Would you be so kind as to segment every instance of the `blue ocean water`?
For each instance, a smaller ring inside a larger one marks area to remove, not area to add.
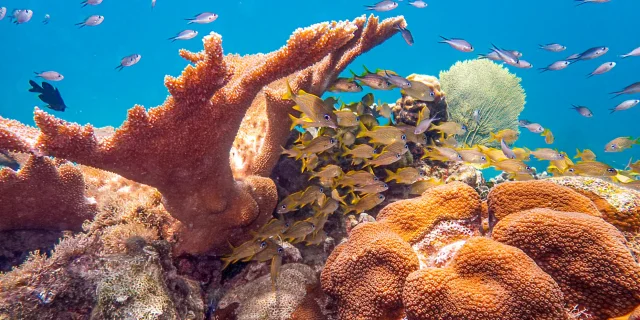
[[[322,21],[351,19],[366,13],[364,5],[375,3],[361,0],[271,1],[245,0],[240,1],[158,0],[155,8],[151,10],[151,0],[105,1],[101,5],[81,8],[80,1],[0,0],[0,6],[7,7],[9,16],[13,8],[34,10],[34,18],[26,24],[14,25],[6,18],[0,22],[2,40],[0,90],[0,115],[32,124],[33,106],[42,105],[36,94],[28,92],[28,79],[34,79],[34,71],[54,70],[64,74],[65,80],[55,83],[69,107],[64,113],[49,111],[66,120],[86,124],[119,126],[126,116],[126,110],[137,104],[152,107],[162,104],[167,94],[162,78],[167,74],[177,76],[187,63],[176,54],[179,49],[201,50],[201,37],[211,32],[222,34],[225,52],[244,54],[272,51],[283,45],[293,29]],[[396,10],[379,14],[382,18],[404,14],[416,42],[411,48],[398,35],[355,61],[351,68],[359,74],[363,67],[392,69],[402,75],[417,73],[436,75],[457,61],[475,58],[478,53],[486,53],[492,44],[524,52],[523,58],[534,64],[534,69],[510,69],[520,77],[527,96],[527,103],[521,117],[539,123],[553,131],[556,142],[551,146],[574,156],[576,148],[589,148],[597,153],[598,159],[620,168],[631,158],[640,158],[640,146],[618,153],[603,153],[605,143],[619,136],[639,136],[640,107],[613,114],[607,111],[623,100],[640,98],[638,94],[611,99],[609,92],[620,90],[629,84],[640,81],[640,56],[622,60],[618,56],[640,46],[636,23],[640,2],[633,0],[613,0],[609,3],[577,6],[570,0],[511,1],[430,0],[426,9],[417,9],[402,1]],[[609,46],[611,51],[601,58],[577,63],[562,71],[541,73],[535,69],[595,46]],[[475,53],[463,53],[438,42],[440,36],[465,38],[475,46]],[[538,134],[523,132],[517,144],[531,149],[547,146]],[[220,14],[214,23],[187,25],[185,19],[206,11]],[[143,55],[139,64],[119,72],[114,70],[122,58],[134,53]],[[615,61],[619,65],[610,73],[586,79],[587,74],[606,61]],[[102,25],[79,29],[75,24],[94,14],[106,16]],[[171,42],[166,39],[189,27],[200,33],[192,40]],[[569,47],[564,53],[554,53],[538,50],[538,44],[557,42]],[[594,118],[583,118],[570,108],[571,104],[588,106],[594,113]],[[374,93],[377,98],[393,103],[400,94],[396,91]],[[48,26],[40,23],[46,13],[52,17]],[[343,97],[358,100],[362,94]]]

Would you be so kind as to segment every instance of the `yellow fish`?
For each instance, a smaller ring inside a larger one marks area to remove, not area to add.
[[[603,177],[603,176],[610,177],[616,176],[618,174],[616,169],[606,164],[596,161],[583,161],[585,162],[580,162],[572,166],[568,169],[569,172],[584,176]]]
[[[583,161],[594,161],[596,158],[596,156],[594,152],[589,149],[584,149],[581,153],[579,149],[576,149],[576,156],[573,157],[575,158],[579,158]]]
[[[388,145],[394,142],[399,141],[406,141],[406,135],[399,129],[395,127],[391,126],[377,126],[369,130],[361,123],[360,127],[361,131],[357,134],[356,138],[362,138],[366,137],[371,139],[369,143],[377,144],[381,144]]]
[[[464,125],[459,124],[455,122],[444,122],[437,125],[433,125],[428,129],[431,130],[437,130],[448,135],[462,135],[467,132],[467,127]]]
[[[606,144],[605,148],[605,152],[620,152],[629,148],[633,145],[636,144],[640,144],[640,138],[634,139],[630,137],[619,137],[615,139]]]
[[[325,200],[321,207],[317,207],[316,210],[317,214],[329,215],[335,212],[339,207],[339,201],[332,198],[327,198],[329,199]],[[316,225],[319,229],[319,223],[316,223]]]
[[[631,163],[632,160],[630,158],[628,166],[631,170],[632,171],[636,173],[640,173],[640,160],[637,160],[635,163]]]
[[[284,219],[272,219],[257,231],[253,233],[254,238],[263,240],[272,237],[280,235],[283,232],[290,226]]]
[[[307,93],[300,89],[297,94],[293,93],[289,83],[287,81],[287,92],[282,98],[286,100],[291,100],[295,102],[302,113],[311,120],[311,122],[321,123],[323,127],[337,128],[337,119],[335,114],[333,114],[333,107],[328,106],[327,103],[315,95]]]
[[[297,205],[301,208],[316,201],[316,200],[320,201],[324,201],[324,188],[317,186],[312,185],[306,188],[300,196],[296,199]]]
[[[526,148],[513,148],[512,150],[516,156],[516,159],[522,161],[529,161],[530,159],[530,157],[531,151]]]
[[[289,113],[289,117],[292,123],[290,127],[290,131],[294,130],[295,127],[299,125],[301,127],[306,129],[311,128],[322,127],[326,125],[324,122],[316,122],[309,118],[302,116],[304,117],[297,118]]]
[[[488,161],[487,156],[478,149],[477,148],[473,148],[467,149],[468,148],[463,148],[461,149],[455,149],[461,157],[462,161],[470,163],[479,164],[484,164],[488,163]]]
[[[426,146],[427,142],[426,137],[424,133],[416,134],[414,133],[416,129],[416,127],[415,126],[403,125],[399,125],[395,127],[399,129],[405,134],[407,142],[412,142],[418,144],[425,144]]]
[[[339,137],[339,140],[343,146],[350,146],[354,143],[355,143],[356,138],[354,134],[351,132],[347,131]]]
[[[232,253],[229,255],[221,259],[224,263],[223,270],[231,264],[236,262],[253,256],[258,252],[266,248],[267,246],[267,242],[259,240],[254,239],[246,242],[237,247],[230,246],[232,249]]]
[[[306,237],[310,233],[314,232],[315,228],[315,225],[309,221],[299,221],[295,223],[288,229],[282,234],[283,239],[288,241],[292,241],[297,239]]]
[[[369,114],[363,114],[359,116],[360,118],[360,123],[361,123],[368,128],[372,128],[378,126],[379,124],[377,120],[373,115]]]
[[[412,167],[408,167],[399,169],[395,172],[385,169],[387,176],[384,182],[394,181],[399,184],[412,184],[416,182],[420,178],[424,177],[424,173],[417,169]]]
[[[394,153],[398,153],[402,155],[409,151],[409,146],[404,142],[406,141],[397,141],[384,147],[381,153],[390,152]]]
[[[531,167],[525,164],[521,161],[514,159],[506,159],[492,164],[498,170],[504,171],[508,173],[530,173],[534,170]]]
[[[531,154],[539,160],[560,160],[564,159],[564,155],[555,150],[547,148],[540,148],[533,151],[531,151]]]
[[[350,171],[345,174],[341,178],[337,183],[338,186],[346,187],[367,185],[379,180],[373,173],[366,171],[359,170],[361,171]]]
[[[356,126],[359,124],[360,118],[353,112],[349,110],[342,110],[340,111],[334,111],[334,115],[335,113],[337,117],[337,124],[342,127],[351,127]]]
[[[375,150],[374,148],[367,144],[362,144],[355,146],[353,149],[349,149],[345,147],[344,148],[343,156],[350,156],[356,158],[361,158],[366,159],[370,158],[374,156]]]
[[[267,261],[272,259],[274,255],[283,254],[284,250],[278,243],[278,242],[271,238],[264,240],[267,244],[265,248],[254,255],[254,256],[246,258],[242,260],[243,262],[254,261],[262,262]]]
[[[305,146],[301,148],[297,148],[299,153],[295,159],[299,159],[302,155],[306,155],[320,153],[330,149],[335,146],[337,142],[335,138],[330,137],[326,136],[321,136],[316,138],[311,141]]]
[[[311,154],[304,157],[302,159],[302,163],[301,172],[309,171],[313,171],[318,165],[319,163],[319,159],[317,155],[315,154]]]
[[[518,138],[520,134],[516,131],[511,129],[505,129],[495,133],[491,132],[490,135],[490,141],[495,141],[499,142],[504,139],[505,143],[511,144],[515,142]]]
[[[277,208],[277,213],[286,213],[295,210],[298,206],[298,199],[303,195],[303,191],[298,191],[285,197],[278,205]]]
[[[305,244],[306,246],[313,245],[318,245],[322,243],[326,240],[327,236],[325,231],[319,231],[321,232],[309,234],[305,239]]]
[[[341,203],[345,205],[346,205],[346,201],[345,200],[347,196],[348,195],[342,196],[340,196],[339,191],[338,193],[337,189],[333,189],[331,193],[331,199],[332,199]]]
[[[381,193],[387,190],[388,190],[388,185],[385,183],[381,181],[376,181],[372,183],[364,186],[359,187],[355,187],[353,191],[358,192],[361,194]]]
[[[364,163],[366,167],[367,166],[371,166],[376,167],[380,166],[389,165],[398,161],[402,158],[402,154],[398,153],[388,152],[386,152],[374,157],[373,160],[365,159]]]
[[[444,183],[442,180],[432,177],[431,178],[424,180],[420,180],[414,183],[410,186],[410,189],[409,194],[414,195],[420,195],[426,191],[426,190],[435,186],[441,185]]]
[[[542,133],[541,135],[545,137],[545,143],[550,144],[552,144],[554,141],[554,137],[551,131],[547,127]]]
[[[346,215],[351,212],[360,213],[364,211],[369,210],[373,208],[384,201],[385,198],[384,195],[377,193],[379,194],[368,194],[361,198],[357,199],[349,206],[345,207],[344,214]]]
[[[272,285],[272,291],[276,292],[277,279],[280,273],[280,271],[282,263],[282,258],[284,253],[284,249],[282,249],[282,251],[273,256],[272,259],[270,267],[270,274]]]
[[[567,153],[561,152],[564,156],[564,158],[559,160],[553,160],[550,162],[552,166],[556,167],[561,173],[565,173],[566,170],[570,167],[574,165],[573,161],[565,154]]]
[[[389,119],[391,117],[391,113],[392,111],[390,107],[387,103],[383,103],[383,104],[378,103],[376,110],[378,113],[380,115],[385,118]]]
[[[311,180],[315,178],[325,179],[334,178],[339,176],[343,174],[342,170],[339,166],[332,164],[324,166],[319,172],[313,172],[312,176],[308,179]]]
[[[487,148],[489,147],[479,145],[478,148],[493,162],[498,162],[503,160],[508,159],[504,154],[502,150],[501,149],[491,148]],[[514,152],[515,154],[515,149]]]
[[[432,149],[425,152],[423,158],[429,158],[445,162],[448,161],[461,161],[462,158],[458,152],[452,148],[432,146],[428,148]]]

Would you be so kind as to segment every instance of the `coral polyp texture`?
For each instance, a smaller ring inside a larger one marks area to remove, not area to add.
[[[393,203],[381,210],[377,222],[359,225],[351,231],[348,241],[338,246],[329,257],[321,278],[324,291],[336,300],[342,319],[408,319],[412,320],[457,319],[591,319],[603,320],[628,315],[640,304],[640,269],[622,233],[613,225],[604,220],[593,202],[572,189],[547,181],[505,182],[491,190],[487,207],[471,187],[457,182],[432,188],[417,198]],[[479,220],[487,211],[499,219],[492,229],[481,225]],[[374,288],[366,292],[384,291],[385,295],[360,293],[361,288]],[[393,259],[374,259],[362,253],[368,252]],[[634,195],[621,188],[622,196]],[[417,258],[420,263],[417,269],[413,261]],[[370,270],[361,271],[365,264]],[[380,302],[394,302],[386,305]]]
[[[9,168],[0,169],[0,231],[32,229],[61,231],[65,230],[80,231],[84,220],[93,218],[97,210],[95,200],[87,197],[85,193],[85,184],[82,173],[77,167],[67,161],[58,161],[45,157],[31,156],[19,172],[15,172]]]
[[[274,88],[284,89],[284,77],[292,77],[294,86],[320,95],[346,65],[358,56],[395,34],[394,25],[406,26],[403,17],[388,19],[380,23],[373,15],[368,20],[362,17],[352,21],[321,23],[295,31],[284,47],[271,53],[243,56],[223,54],[220,35],[213,33],[203,38],[204,50],[198,53],[181,50],[180,55],[193,64],[186,67],[179,78],[166,76],[165,84],[170,94],[163,105],[147,110],[138,104],[129,110],[127,120],[112,134],[102,134],[89,125],[83,126],[61,120],[39,109],[35,110],[35,121],[41,131],[34,144],[33,132],[18,123],[2,121],[0,136],[5,138],[0,148],[11,151],[45,154],[116,173],[125,178],[154,187],[162,194],[164,206],[181,223],[175,253],[223,252],[228,249],[227,242],[238,243],[248,238],[249,232],[264,224],[270,219],[277,200],[276,185],[267,177],[280,154],[280,147],[289,135],[286,113],[291,110],[292,102],[281,99],[266,86],[275,82]],[[237,158],[249,163],[246,170],[232,170],[230,159],[237,168]],[[244,129],[238,135],[236,153],[229,154],[241,124]],[[274,115],[279,118],[272,123],[263,122]],[[245,133],[247,129],[255,134]]]

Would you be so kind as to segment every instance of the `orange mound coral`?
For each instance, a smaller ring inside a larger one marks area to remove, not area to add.
[[[394,23],[405,24],[402,18],[386,20],[378,27],[376,18],[372,17],[364,30],[364,17],[352,22],[323,23],[295,31],[285,47],[271,53],[247,56],[223,55],[220,36],[214,33],[204,38],[204,51],[197,53],[181,50],[180,55],[196,66],[187,66],[179,78],[166,77],[165,83],[171,95],[163,105],[146,111],[141,105],[129,110],[127,121],[114,133],[105,135],[98,132],[90,125],[83,126],[65,122],[36,108],[35,120],[41,131],[36,145],[38,152],[114,172],[124,177],[156,188],[162,193],[165,206],[172,215],[183,223],[176,252],[200,253],[210,250],[225,250],[227,242],[238,242],[245,239],[249,231],[264,223],[269,219],[277,199],[275,184],[270,179],[252,175],[255,171],[267,175],[271,169],[256,170],[234,177],[230,164],[229,151],[234,141],[233,132],[237,132],[243,120],[264,113],[247,111],[255,97],[268,84],[306,68],[326,57],[326,62],[296,75],[298,87],[313,86],[311,91],[320,94],[345,66],[358,55],[385,40],[398,31],[393,28]],[[279,145],[289,134],[278,130],[289,127],[276,121],[273,125],[255,124],[258,132],[267,132],[270,148],[262,149],[264,142],[248,139],[243,142],[263,151],[257,153],[276,160],[280,153]],[[0,148],[26,152],[32,145],[19,134],[24,130],[13,123],[1,121],[0,136],[14,139]],[[281,122],[291,104],[273,97],[280,102]],[[250,158],[257,157],[259,163],[265,163],[261,156],[249,154]]]
[[[24,229],[59,230],[81,230],[83,220],[92,218],[96,211],[95,202],[85,197],[85,185],[81,171],[70,163],[58,163],[50,158],[31,156],[23,168],[17,173],[8,167],[0,170],[0,221],[0,231]]]
[[[408,319],[454,319],[477,320],[491,319],[498,320],[522,319],[551,320],[568,319],[560,289],[551,277],[543,272],[527,255],[520,250],[485,238],[476,237],[469,239],[446,268],[428,268],[411,273],[406,281],[403,297]]]
[[[622,230],[636,232],[640,231],[640,192],[635,190],[625,188],[601,179],[589,177],[559,177],[549,179],[551,182],[568,187],[589,198],[597,207],[602,214],[605,220]]]
[[[598,319],[605,319],[626,314],[640,303],[640,267],[634,259],[626,245],[624,237],[617,229],[600,218],[581,213],[561,212],[545,209],[534,209],[509,215],[501,220],[494,228],[492,237],[496,240],[521,249],[558,283],[564,294],[567,304],[587,308],[588,312]]]
[[[398,234],[407,242],[414,244],[424,238],[425,234],[432,230],[438,222],[452,220],[475,220],[479,225],[482,206],[478,193],[472,188],[461,182],[456,182],[432,188],[425,191],[421,197],[394,202],[382,209],[377,216],[377,221],[387,224],[390,229]]]
[[[281,148],[285,143],[290,131],[291,120],[287,115],[292,112],[293,101],[281,98],[286,91],[286,81],[290,82],[293,89],[297,91],[301,89],[316,95],[321,96],[345,68],[357,57],[383,42],[398,32],[394,26],[407,27],[403,17],[389,18],[380,22],[378,18],[372,15],[367,19],[363,16],[357,18],[349,24],[354,27],[352,38],[342,46],[332,51],[318,63],[290,75],[285,79],[280,79],[269,84],[257,95],[247,112],[234,142],[231,154],[231,162],[234,176],[239,177],[250,175],[268,176],[279,159]]]
[[[328,259],[321,275],[321,282],[323,290],[338,302],[340,319],[359,319],[363,320],[386,319],[402,319],[402,291],[406,277],[412,272],[418,269],[419,265],[417,257],[408,243],[381,223],[373,222],[359,225],[351,231],[349,241],[336,247]]]
[[[600,213],[596,207],[589,199],[569,188],[561,186],[545,180],[533,180],[529,181],[522,181],[506,182],[498,185],[491,190],[487,198],[490,220],[500,220],[511,214],[521,211],[536,208],[546,208],[553,209],[557,211],[580,212],[586,213],[595,216],[600,216]]]

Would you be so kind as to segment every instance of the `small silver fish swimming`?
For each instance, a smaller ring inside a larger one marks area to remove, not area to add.
[[[521,127],[526,127],[524,126],[528,125],[532,123],[528,120],[524,119],[520,120],[518,120],[518,126]]]
[[[506,63],[508,64],[518,68],[524,69],[528,69],[533,68],[533,65],[527,61],[522,59],[519,59],[517,63],[515,64]]]
[[[439,37],[443,39],[443,40],[438,42],[440,43],[444,43],[448,44],[453,48],[459,51],[466,52],[472,52],[474,49],[472,45],[467,41],[463,39],[455,38],[450,39],[442,36]]]
[[[572,105],[572,109],[576,110],[579,114],[585,117],[591,118],[593,115],[590,109],[584,106],[580,106]]]
[[[522,126],[526,128],[531,132],[534,133],[541,133],[544,131],[544,127],[537,123],[529,123],[529,124]]]
[[[501,149],[504,155],[509,159],[516,159],[516,155],[513,150],[510,149],[504,141],[504,139],[501,139]]]
[[[413,6],[417,8],[426,8],[428,6],[427,3],[421,0],[417,0],[412,2],[410,1],[409,0],[408,4]]]
[[[0,20],[4,19],[5,15],[6,17],[7,8],[5,7],[0,7]]]
[[[115,68],[116,70],[120,71],[126,67],[128,67],[132,66],[136,64],[140,61],[142,55],[138,54],[132,54],[121,59],[121,61],[120,65]]]
[[[633,49],[632,51],[626,54],[624,54],[619,57],[624,58],[625,58],[633,56],[640,56],[640,47]]]
[[[86,0],[81,2],[83,8],[84,7],[88,5],[92,5],[95,6],[100,4],[104,1],[102,0]]]
[[[411,46],[414,44],[414,39],[410,31],[406,28],[401,27],[397,25],[393,28],[400,31],[401,35],[407,44]]]
[[[496,45],[492,44],[492,52],[494,52],[499,56],[501,60],[507,63],[512,65],[516,65],[517,64],[519,60],[519,56],[516,54],[520,52],[510,50],[506,50],[498,48]]]
[[[33,11],[28,9],[17,9],[15,10],[14,10],[12,15],[10,18],[13,22],[15,24],[22,24],[30,21],[33,15]]]
[[[598,75],[603,74],[610,71],[616,66],[616,62],[605,62],[594,70],[594,71],[587,75],[587,78],[591,77],[594,75]]]
[[[479,54],[479,59],[488,59],[494,61],[502,61],[502,60],[497,52],[493,52],[493,51],[487,54]]]
[[[411,82],[410,82],[406,79],[400,76],[394,74],[390,74],[385,70],[384,72],[387,79],[390,83],[398,87],[403,89],[410,88],[411,86]]]
[[[605,54],[609,51],[609,48],[605,46],[601,46],[603,47],[594,47],[587,50],[582,53],[578,54],[579,55],[575,58],[570,60],[576,60],[572,62],[583,60],[589,60],[597,58]]]
[[[570,61],[562,60],[561,61],[557,61],[553,63],[548,66],[543,68],[539,68],[539,70],[542,70],[541,73],[548,71],[556,71],[564,69],[572,63]]]
[[[92,15],[85,19],[85,21],[75,24],[81,26],[78,28],[82,28],[86,26],[96,26],[101,24],[104,20],[104,16],[98,15]]]
[[[214,21],[218,18],[218,15],[214,13],[209,12],[205,12],[197,15],[192,18],[184,19],[189,21],[188,24],[196,23],[199,24],[206,24],[210,23]]]
[[[552,44],[543,45],[539,45],[541,50],[542,49],[547,51],[556,52],[560,52],[566,50],[566,46],[561,45],[556,43],[552,43]]]
[[[198,32],[198,31],[188,29],[183,31],[182,31],[175,36],[170,38],[167,39],[172,41],[173,42],[177,40],[188,40],[192,39],[197,36]]]
[[[44,71],[42,72],[33,72],[37,75],[35,76],[38,77],[51,81],[60,81],[64,79],[64,76],[59,73],[55,71]]]
[[[369,10],[373,10],[379,12],[384,12],[393,10],[393,9],[397,8],[398,4],[397,2],[388,0],[384,0],[379,2],[374,5],[366,5],[368,11]]]
[[[609,93],[611,94],[615,94],[612,98],[612,99],[623,94],[631,94],[640,93],[640,82],[636,82],[626,87],[622,90],[614,92]]]
[[[44,17],[44,18],[42,22],[42,23],[46,25],[47,24],[48,24],[50,19],[50,15],[48,14],[47,13]]]
[[[621,103],[614,108],[610,109],[612,114],[613,112],[627,110],[636,106],[640,101],[640,100],[635,99],[637,100],[627,100]]]

